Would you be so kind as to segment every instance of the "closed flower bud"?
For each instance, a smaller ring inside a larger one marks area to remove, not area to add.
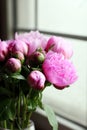
[[[21,61],[22,64],[24,61],[24,56],[22,52],[18,51],[17,51],[12,55],[17,58]]]
[[[43,62],[45,58],[43,53],[37,51],[35,54],[36,58],[38,63],[43,63]]]
[[[15,40],[9,44],[9,49],[11,53],[16,53],[14,52],[19,51],[25,55],[27,55],[28,51],[28,45],[24,42],[20,40]]]
[[[6,42],[4,41],[0,41],[0,61],[4,61],[8,53],[8,46]]]
[[[14,72],[12,73],[19,72],[21,71],[21,63],[19,59],[14,58],[10,58],[10,60],[9,58],[6,64],[6,67],[7,71]]]
[[[29,58],[29,64],[32,66],[36,66],[42,63],[43,63],[43,62],[45,58],[44,54],[38,51],[34,52]]]
[[[46,78],[45,77],[42,72],[35,70],[37,71],[32,71],[28,76],[27,81],[28,79],[28,84],[33,88],[39,90],[43,89],[44,87]]]

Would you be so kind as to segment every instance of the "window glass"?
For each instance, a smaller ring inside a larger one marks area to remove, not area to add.
[[[87,1],[85,0],[38,0],[38,28],[41,30],[45,30],[63,33],[74,34],[78,35],[82,35],[87,36],[87,29],[86,31],[87,25]]]

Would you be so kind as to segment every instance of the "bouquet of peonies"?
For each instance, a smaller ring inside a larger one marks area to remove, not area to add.
[[[18,35],[16,32],[15,37],[13,40],[3,41],[0,40],[0,127],[4,128],[8,128],[12,130],[17,129],[23,129],[27,127],[28,127],[31,115],[36,109],[38,107],[47,111],[49,108],[42,104],[42,93],[44,89],[48,86],[49,86],[49,88],[52,83],[54,87],[58,89],[62,89],[66,88],[77,80],[77,73],[75,68],[73,64],[70,60],[71,57],[73,53],[72,48],[70,43],[66,42],[63,38],[54,36],[52,36],[48,38],[42,34],[37,31],[31,31],[31,32]],[[49,118],[51,114],[47,113],[49,119],[52,126],[54,130],[58,129],[55,125],[55,118]],[[53,125],[51,122],[54,122]],[[54,119],[54,121],[50,121],[53,120]]]

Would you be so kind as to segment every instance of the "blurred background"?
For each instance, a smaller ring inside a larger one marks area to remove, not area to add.
[[[87,77],[87,26],[87,1],[85,0],[0,0],[0,39],[4,40],[13,38],[14,33],[17,32],[21,33],[24,32],[32,30],[38,30],[48,36],[53,35],[61,36],[72,43],[74,54],[72,59],[77,69],[79,78],[77,82],[73,84],[70,88],[62,90],[63,91],[57,90],[52,86],[47,88],[43,93],[43,102],[48,104],[52,107],[55,112],[57,119],[59,123],[59,130],[87,130]],[[36,130],[52,130],[52,128],[50,127],[48,122],[43,111],[37,110],[38,111],[33,114],[32,118],[35,122]]]

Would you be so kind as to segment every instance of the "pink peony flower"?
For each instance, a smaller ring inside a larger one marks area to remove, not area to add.
[[[14,58],[10,58],[10,60],[9,58],[6,64],[6,67],[9,71],[14,73],[15,72],[19,72],[21,69],[21,63],[19,59]]]
[[[27,43],[29,48],[29,52],[28,55],[30,55],[39,48],[45,49],[47,42],[47,40],[45,36],[37,31],[32,31],[29,33],[27,33],[19,35],[16,33],[15,38],[17,40],[21,40]]]
[[[53,83],[55,87],[59,89],[62,89],[67,86],[73,83],[77,80],[77,76],[75,67],[74,66],[68,59],[64,59],[64,56],[62,54],[54,52],[48,52],[48,53],[42,67],[43,71],[43,72],[45,75],[48,81],[52,83],[52,85]]]
[[[33,71],[28,75],[27,81],[28,79],[28,84],[33,88],[40,90],[44,88],[45,84],[45,79],[46,81],[44,74],[41,72],[37,70]]]
[[[8,53],[8,46],[6,41],[1,41],[0,39],[0,61],[4,61]]]
[[[28,45],[24,42],[21,40],[13,40],[13,43],[12,40],[9,44],[9,51],[12,53],[16,53],[14,52],[19,51],[25,55],[27,55],[28,51]]]
[[[46,51],[47,51],[51,50],[55,52],[62,53],[63,54],[65,58],[70,58],[72,56],[73,52],[71,44],[63,39],[64,38],[53,36],[48,40],[48,42],[46,47]]]

